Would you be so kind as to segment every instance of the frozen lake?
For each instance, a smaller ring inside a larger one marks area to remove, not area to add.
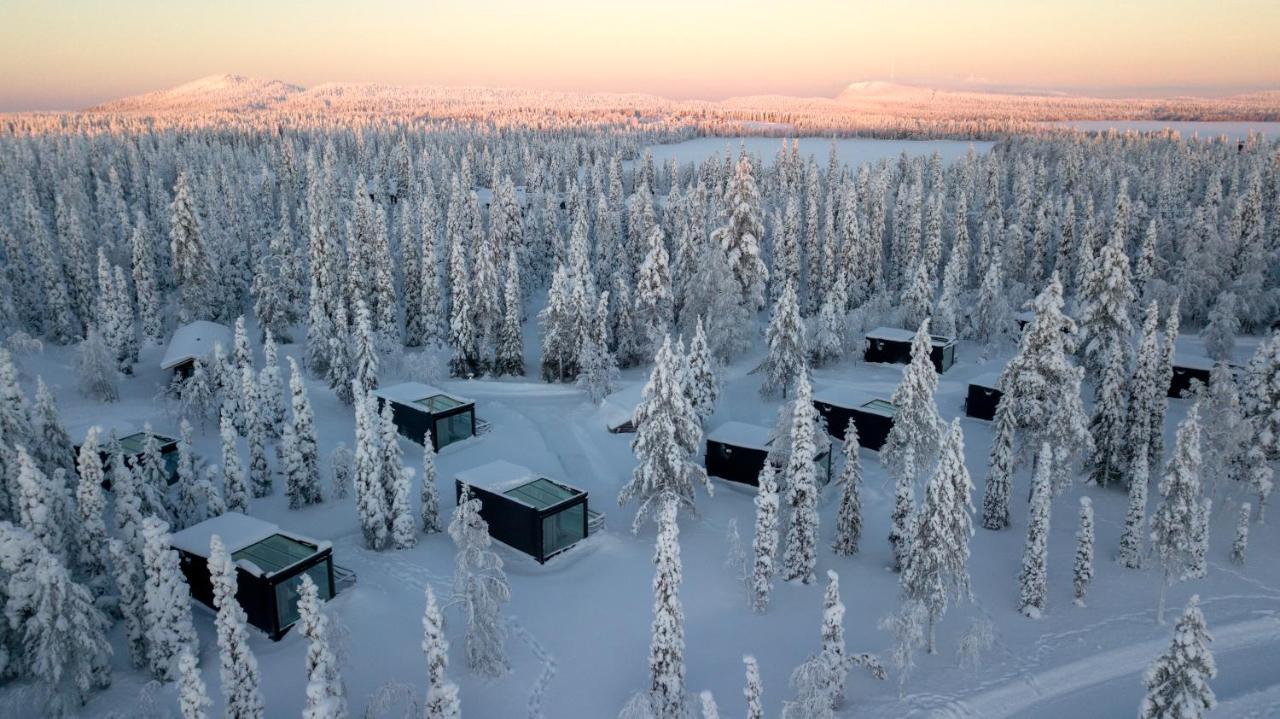
[[[977,153],[985,153],[995,144],[991,141],[945,140],[909,140],[862,138],[842,138],[833,140],[829,138],[809,137],[799,139],[799,150],[803,159],[814,158],[820,166],[825,166],[833,141],[840,163],[853,167],[883,159],[895,159],[903,153],[912,156],[929,156],[936,152],[946,164],[962,158],[972,149]],[[680,164],[693,163],[698,164],[714,155],[724,156],[726,151],[736,154],[740,147],[768,162],[774,160],[784,140],[774,137],[704,137],[671,144],[651,145],[647,149],[652,153],[655,163],[660,165],[673,157]]]
[[[1102,121],[1075,121],[1051,123],[1058,126],[1069,127],[1090,132],[1101,132],[1113,129],[1122,132],[1128,130],[1143,132],[1159,131],[1169,129],[1177,132],[1184,137],[1197,135],[1203,138],[1225,136],[1242,140],[1250,133],[1263,134],[1273,139],[1280,138],[1280,122],[1226,122],[1204,121]]]

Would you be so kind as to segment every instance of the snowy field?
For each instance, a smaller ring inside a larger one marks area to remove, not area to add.
[[[977,153],[985,153],[995,144],[989,141],[931,140],[898,140],[867,138],[831,138],[807,137],[798,139],[800,158],[805,163],[811,158],[824,168],[834,141],[839,162],[853,169],[862,164],[895,159],[903,155],[928,157],[937,152],[944,164],[949,164],[964,157],[971,149]],[[736,156],[740,148],[745,147],[748,153],[756,155],[766,162],[772,162],[783,142],[780,138],[743,136],[745,137],[704,137],[677,143],[653,145],[645,148],[652,153],[655,163],[662,164],[673,158],[682,165],[690,162],[698,164],[715,155],[724,156],[727,151]]]
[[[1230,122],[1208,121],[1109,120],[1075,121],[1052,123],[1058,126],[1069,127],[1089,132],[1102,132],[1113,129],[1120,132],[1130,131],[1145,132],[1172,130],[1187,138],[1196,135],[1203,139],[1224,136],[1235,139],[1243,139],[1251,133],[1265,135],[1272,138],[1280,137],[1280,122]]]
[[[919,666],[900,690],[897,675],[880,683],[854,670],[841,717],[1079,717],[1084,706],[1093,718],[1132,717],[1143,694],[1140,673],[1168,643],[1170,627],[1155,624],[1158,570],[1127,570],[1112,562],[1127,501],[1123,491],[1075,486],[1054,502],[1049,550],[1050,596],[1047,616],[1035,622],[1018,614],[1015,574],[1024,544],[1027,477],[1022,472],[1013,491],[1014,528],[999,532],[977,529],[969,565],[977,602],[951,608],[939,628],[939,655],[918,657]],[[446,448],[437,459],[443,511],[453,510],[453,474],[500,457],[588,490],[592,508],[607,513],[606,530],[543,566],[501,547],[514,598],[505,612],[554,658],[557,670],[544,698],[548,718],[591,719],[615,716],[629,695],[647,684],[654,525],[630,534],[631,507],[619,509],[615,498],[634,465],[628,435],[607,434],[602,413],[574,388],[531,381],[446,381],[443,388],[477,400],[477,416],[493,424],[490,432]],[[724,716],[742,716],[742,654],[754,654],[760,662],[767,714],[774,717],[791,692],[786,682],[793,667],[818,649],[823,585],[778,585],[767,614],[750,613],[743,585],[725,565],[727,528],[734,520],[749,547],[753,515],[752,492],[716,481],[714,498],[698,492],[699,518],[681,518],[688,688],[714,692]],[[356,571],[359,582],[327,605],[340,633],[342,671],[356,717],[376,691],[420,693],[426,671],[420,644],[424,586],[449,596],[455,549],[447,534],[428,535],[412,550],[375,552],[364,549],[352,497],[292,512],[278,477],[274,496],[252,501],[250,513],[295,532],[333,542],[335,562]],[[1252,525],[1250,562],[1242,569],[1227,560],[1236,515],[1233,504],[1218,501],[1213,521],[1208,578],[1175,585],[1168,601],[1175,617],[1190,594],[1200,593],[1222,674],[1212,683],[1223,706],[1215,717],[1276,716],[1280,675],[1274,667],[1280,647],[1280,568],[1273,551],[1280,543],[1280,524]],[[835,557],[829,549],[838,501],[834,486],[823,495],[819,572],[840,572],[849,651],[885,652],[891,640],[876,624],[898,604],[898,588],[886,539],[894,487],[872,452],[865,452],[863,551],[852,558]],[[145,348],[135,376],[122,384],[122,402],[101,406],[76,393],[67,350],[52,347],[20,359],[28,393],[40,373],[51,386],[73,435],[93,423],[151,422],[159,433],[177,434],[156,398],[168,377],[158,367],[161,348]],[[460,683],[465,717],[523,717],[527,694],[544,667],[518,636],[507,640],[513,671],[490,683],[468,675],[462,655],[464,621],[451,609],[445,615],[453,654],[449,675]],[[264,698],[270,717],[299,716],[304,702],[306,641],[294,631],[276,643],[255,632],[251,646],[262,668]],[[721,400],[709,428],[731,419],[773,426],[778,403],[759,398],[758,354],[721,370]],[[115,682],[82,709],[83,716],[152,716],[139,694],[149,677],[130,668],[120,624],[113,631]],[[1071,571],[1078,496],[1088,494],[1096,503],[1098,562],[1087,608],[1071,602]],[[998,369],[1008,357],[979,360],[982,348],[962,342],[957,364],[942,376],[936,399],[944,420],[960,416],[967,379]],[[890,395],[903,368],[848,361],[814,372],[815,387],[844,386]],[[320,380],[308,382],[324,459],[340,441],[353,445],[353,415]],[[222,703],[212,614],[196,604],[201,666],[217,716]],[[976,617],[989,618],[997,639],[977,669],[958,668],[957,639]],[[988,422],[963,419],[966,453],[979,507],[991,436]],[[20,684],[0,691],[0,705],[19,708],[9,717],[37,716]],[[197,428],[197,452],[216,464],[219,444],[215,428]],[[1166,448],[1187,408],[1186,400],[1171,400],[1166,426]],[[172,716],[173,684],[155,696],[156,716]],[[623,392],[644,382],[646,369],[624,372]],[[421,448],[402,439],[407,463],[420,464]],[[1257,339],[1242,337],[1236,353],[1246,359]],[[398,704],[373,711],[370,716],[402,716]],[[1187,335],[1179,349],[1194,351],[1199,339]],[[300,346],[285,345],[280,356],[301,356]],[[382,383],[410,379],[385,372]]]

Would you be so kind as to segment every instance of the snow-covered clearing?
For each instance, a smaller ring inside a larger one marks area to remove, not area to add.
[[[1018,615],[1015,572],[1024,541],[1027,477],[1021,473],[1013,493],[1014,528],[999,532],[977,529],[970,564],[977,603],[952,607],[938,628],[939,656],[921,656],[900,697],[896,675],[883,683],[852,673],[842,715],[893,717],[1078,716],[1083,705],[1096,717],[1131,716],[1142,694],[1140,672],[1167,643],[1170,628],[1154,623],[1157,572],[1125,570],[1110,560],[1119,538],[1126,499],[1123,492],[1076,486],[1055,501],[1049,547],[1050,597],[1047,616],[1037,622]],[[600,413],[578,389],[529,381],[443,381],[442,388],[477,400],[477,416],[492,423],[492,431],[443,449],[438,461],[443,510],[453,510],[453,475],[493,459],[507,459],[589,491],[592,508],[607,513],[606,530],[543,566],[502,547],[514,597],[506,613],[556,659],[558,669],[545,698],[546,716],[561,719],[614,717],[630,694],[647,683],[654,528],[650,523],[635,537],[628,530],[632,508],[618,509],[615,498],[634,464],[627,435],[609,434]],[[759,658],[769,716],[791,695],[787,680],[792,669],[818,648],[822,585],[779,585],[766,615],[751,614],[743,587],[724,563],[726,529],[733,520],[749,544],[753,513],[752,492],[717,481],[715,497],[698,496],[700,517],[681,519],[688,688],[713,691],[726,717],[742,714],[742,654]],[[356,571],[359,582],[327,605],[340,634],[342,671],[356,715],[380,687],[421,695],[426,669],[420,645],[424,586],[431,585],[444,602],[450,595],[455,548],[446,534],[428,536],[411,550],[374,552],[364,548],[352,497],[291,512],[278,479],[274,495],[251,502],[251,513],[291,531],[333,542],[336,563]],[[1209,577],[1177,585],[1170,593],[1171,608],[1198,592],[1220,655],[1222,716],[1264,716],[1274,711],[1280,677],[1272,668],[1280,645],[1280,563],[1266,551],[1280,543],[1278,524],[1254,525],[1250,563],[1241,569],[1226,560],[1236,511],[1220,501],[1213,517]],[[875,624],[898,604],[898,584],[886,540],[894,489],[873,452],[864,452],[864,532],[861,554],[845,559],[829,552],[838,497],[831,489],[822,495],[820,572],[833,568],[841,574],[849,650],[883,652],[891,640]],[[122,385],[122,402],[102,406],[75,393],[69,352],[52,347],[21,359],[27,391],[40,373],[54,390],[68,426],[127,420],[173,434],[174,425],[155,399],[168,376],[159,370],[160,348],[145,348],[136,374]],[[465,714],[472,717],[524,717],[526,696],[542,669],[530,648],[513,634],[507,642],[514,669],[499,681],[481,681],[467,674],[462,656],[462,619],[446,608],[447,633],[453,648],[449,675],[460,684]],[[269,716],[298,716],[303,704],[305,640],[294,631],[278,642],[253,634]],[[756,354],[722,370],[722,398],[709,428],[729,419],[773,426],[778,401],[760,399]],[[1077,501],[1081,494],[1092,496],[1097,512],[1098,564],[1087,608],[1072,605],[1070,571]],[[119,625],[113,630],[115,683],[85,706],[83,715],[140,714],[138,695],[147,678],[130,668]],[[980,347],[962,342],[956,365],[941,378],[936,400],[944,420],[959,416],[968,379],[997,369],[1007,357],[979,361]],[[318,379],[308,380],[326,472],[329,452],[340,442],[353,443],[352,415]],[[902,367],[848,362],[813,372],[815,386],[847,386],[889,395],[901,376]],[[957,668],[957,637],[980,615],[994,622],[997,644],[976,671]],[[212,613],[196,608],[201,667],[217,712],[222,711]],[[979,506],[991,435],[989,423],[965,418],[962,425]],[[197,427],[197,451],[210,462],[218,461],[218,433]],[[10,685],[0,696],[22,716],[33,716],[22,687]],[[1166,427],[1166,447],[1188,403],[1172,399]],[[634,387],[647,377],[644,368],[623,372],[623,387]],[[420,464],[421,448],[402,440],[407,462]],[[155,700],[164,712],[175,706],[170,685]],[[1237,353],[1247,357],[1255,341],[1242,337]],[[280,357],[300,354],[300,346],[285,345]],[[386,374],[383,383],[410,379]]]

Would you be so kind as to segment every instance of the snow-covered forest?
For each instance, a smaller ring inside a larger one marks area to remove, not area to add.
[[[1247,668],[1280,652],[1278,532],[1266,519],[1280,442],[1280,142],[1275,137],[1203,138],[1164,133],[1086,133],[1039,127],[1032,111],[1001,124],[938,124],[911,134],[999,139],[949,164],[902,141],[899,159],[855,165],[807,154],[780,138],[773,156],[750,155],[732,142],[708,161],[656,163],[647,146],[768,121],[806,132],[826,113],[666,116],[651,126],[605,102],[558,117],[506,97],[498,114],[479,96],[432,122],[362,113],[351,93],[343,113],[299,104],[236,124],[121,114],[5,117],[0,136],[0,706],[8,716],[461,716],[596,717],[1071,716],[1071,701],[1102,702],[1101,716],[1199,716],[1227,686],[1223,704],[1243,712],[1280,703],[1280,684]],[[233,536],[202,537],[210,604],[191,601],[184,530],[238,512],[323,543],[354,582],[332,597],[308,575],[300,587],[293,630],[273,638],[252,627],[243,582],[271,572],[238,555]],[[542,563],[491,537],[482,494],[454,477],[501,458],[590,493],[591,535]],[[383,391],[414,381],[475,402],[475,437],[406,436]],[[707,474],[708,434],[730,420],[770,427],[769,458],[749,485]],[[859,447],[860,426],[828,427],[815,394],[831,388],[868,393],[895,408],[883,448]],[[906,365],[864,362],[868,331],[897,327],[911,347]],[[996,372],[1000,401],[991,421],[965,416],[969,380]],[[194,350],[174,335],[200,321],[224,326],[225,342]],[[827,134],[906,135],[906,125],[867,127],[823,124]],[[939,372],[930,354],[936,337],[956,338],[955,364]],[[1167,392],[1184,368],[1203,372],[1179,393]],[[1219,680],[1211,649],[1231,653]]]

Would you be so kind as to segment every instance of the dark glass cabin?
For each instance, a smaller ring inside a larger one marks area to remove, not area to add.
[[[283,531],[275,525],[237,512],[229,512],[194,525],[173,535],[170,544],[179,553],[180,565],[193,598],[215,611],[212,584],[208,566],[209,545],[212,535],[219,535],[236,566],[237,582],[236,599],[244,610],[249,623],[276,641],[284,636],[299,619],[298,603],[303,575],[310,576],[317,587],[321,601],[331,600],[336,591],[331,545],[327,542],[309,539]]]
[[[411,382],[376,389],[372,392],[378,399],[379,411],[386,402],[391,402],[394,421],[400,434],[421,445],[426,434],[430,430],[434,450],[438,451],[453,443],[474,436],[476,432],[475,402],[451,394],[429,385]]]
[[[999,388],[999,374],[992,373],[973,378],[969,383],[964,408],[966,416],[984,420],[993,420],[1000,401],[1002,397],[1002,392]]]
[[[837,388],[828,388],[814,393],[813,404],[826,423],[828,434],[837,439],[844,440],[848,423],[852,420],[856,426],[860,446],[878,452],[883,445],[892,427],[897,408],[888,400],[864,393]]]
[[[540,475],[527,468],[504,461],[498,460],[459,473],[455,478],[455,502],[460,500],[464,485],[469,487],[473,496],[481,501],[480,515],[487,523],[491,537],[531,557],[541,564],[571,547],[588,536],[588,492]]]
[[[757,487],[759,475],[769,458],[772,442],[771,430],[757,425],[731,421],[721,425],[707,434],[704,463],[708,475],[729,481]],[[814,459],[818,487],[825,487],[830,481],[831,462],[829,448],[819,448]]]
[[[1172,375],[1170,385],[1167,392],[1167,396],[1173,398],[1181,398],[1185,395],[1189,395],[1194,381],[1198,381],[1205,386],[1208,386],[1213,365],[1213,361],[1209,358],[1200,356],[1182,357],[1175,356],[1172,366]]]
[[[869,362],[896,364],[909,364],[911,359],[911,347],[914,336],[912,331],[896,328],[881,327],[867,333],[864,359]],[[930,356],[936,371],[942,374],[954,364],[957,341],[953,338],[939,335],[931,335],[931,347]]]
[[[177,482],[178,454],[178,441],[174,438],[159,434],[153,433],[159,445],[161,456],[170,485]],[[131,466],[139,466],[143,461],[146,436],[144,432],[133,432],[118,438],[126,462]],[[100,447],[99,456],[105,468],[109,467],[112,457],[108,450],[110,438],[100,435]],[[103,484],[104,489],[110,489],[110,480],[111,472],[107,471],[104,477]],[[81,445],[75,445],[72,449],[75,455],[78,456]]]
[[[186,379],[193,373],[194,362],[198,359],[207,364],[214,353],[215,346],[220,345],[229,352],[233,345],[234,335],[231,329],[224,325],[207,321],[196,321],[179,327],[172,336],[160,364],[161,369],[171,371],[179,378]]]

